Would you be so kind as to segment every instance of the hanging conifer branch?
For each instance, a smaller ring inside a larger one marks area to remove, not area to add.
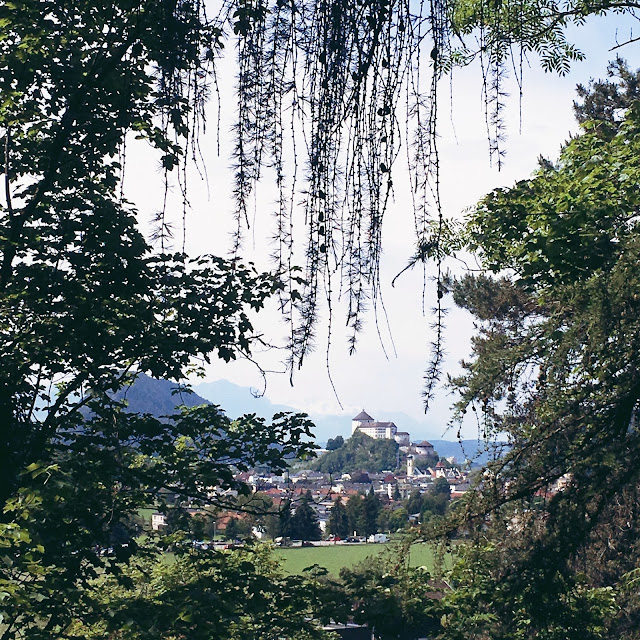
[[[199,3],[181,3],[180,10],[198,16],[214,41],[232,36],[237,57],[237,118],[234,129],[234,149],[236,233],[231,253],[240,255],[244,231],[252,224],[250,210],[259,179],[273,175],[278,195],[272,214],[273,263],[279,274],[293,274],[292,265],[303,265],[301,297],[291,278],[279,293],[283,315],[290,324],[290,367],[299,366],[314,339],[316,318],[325,304],[318,289],[331,290],[345,302],[349,350],[353,352],[368,309],[381,308],[380,263],[384,218],[393,194],[395,166],[403,144],[407,153],[417,246],[432,242],[440,245],[443,220],[439,192],[439,168],[437,158],[437,86],[457,66],[481,60],[489,153],[500,167],[503,159],[505,83],[510,62],[520,85],[523,55],[539,54],[544,68],[565,74],[571,61],[583,56],[565,38],[564,27],[584,16],[586,8],[578,3],[554,4],[483,0],[472,2],[389,0],[366,0],[354,3],[341,0],[226,0],[216,18],[210,22]],[[173,113],[195,109],[182,139],[196,146],[202,104],[207,95],[206,82],[198,82],[203,70],[212,71],[207,57],[184,76],[163,73],[166,126],[175,127]],[[166,150],[166,170],[178,170],[178,183],[186,190],[184,164],[174,162],[183,152],[180,143]],[[182,95],[189,86],[188,107],[172,103],[172,96]],[[434,265],[436,281],[441,282],[441,262]],[[406,125],[402,128],[398,119],[404,103]],[[164,234],[169,228],[161,214],[158,221]],[[632,9],[634,3],[624,3],[615,9]],[[196,39],[187,40],[189,46],[202,46]],[[336,277],[339,287],[328,283]]]

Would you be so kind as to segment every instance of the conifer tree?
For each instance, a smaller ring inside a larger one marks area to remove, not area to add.
[[[307,490],[303,495],[295,508],[291,523],[291,537],[296,539],[312,541],[321,539],[321,532],[318,515],[316,511],[313,507],[313,498],[310,490]]]
[[[485,196],[469,217],[467,232],[486,272],[465,275],[453,287],[455,301],[472,312],[478,322],[472,358],[464,364],[464,374],[452,381],[459,391],[458,418],[468,410],[476,413],[487,436],[508,435],[509,445],[478,479],[477,485],[452,511],[452,519],[478,536],[460,572],[477,576],[465,584],[466,596],[458,604],[474,609],[471,617],[461,616],[459,631],[468,634],[470,618],[476,615],[474,633],[508,637],[618,638],[635,636],[628,622],[639,614],[640,601],[630,588],[637,566],[640,523],[636,504],[640,482],[640,305],[640,215],[640,104],[636,98],[638,76],[619,62],[612,68],[620,77],[594,83],[580,94],[586,102],[576,110],[582,120],[581,133],[563,145],[558,162],[543,161],[533,177]],[[488,535],[485,527],[488,512],[493,529]],[[613,598],[625,603],[618,612]]]
[[[332,507],[327,525],[327,529],[329,533],[340,537],[344,539],[349,536],[350,532],[349,527],[349,520],[346,509],[340,496],[334,502]]]
[[[378,531],[378,519],[382,506],[379,497],[374,493],[373,485],[370,490],[365,496],[363,503],[363,535],[368,536],[374,534]]]
[[[355,535],[364,535],[364,514],[363,497],[361,493],[357,493],[350,497],[345,507],[347,512],[349,525],[349,533]]]

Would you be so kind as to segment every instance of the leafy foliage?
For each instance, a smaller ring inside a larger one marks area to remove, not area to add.
[[[441,610],[437,590],[429,585],[430,576],[425,567],[409,568],[404,560],[406,551],[396,548],[390,553],[384,553],[368,558],[364,562],[352,569],[342,569],[340,573],[348,597],[355,603],[354,620],[361,623],[366,623],[381,640],[417,639],[423,637],[433,637],[440,629]]]
[[[420,514],[420,519],[424,521],[428,515],[434,514],[440,516],[444,515],[449,504],[451,492],[449,484],[445,478],[437,478],[430,489],[423,493],[418,489],[414,489],[411,493],[406,504],[406,509],[409,514]]]
[[[469,407],[475,411],[486,435],[507,434],[512,448],[489,467],[458,515],[479,525],[489,511],[496,538],[502,540],[500,551],[486,555],[493,563],[488,579],[505,585],[504,609],[498,594],[489,604],[512,637],[578,637],[616,637],[626,630],[624,616],[613,617],[610,589],[621,583],[634,562],[619,564],[603,551],[604,538],[614,549],[626,539],[632,550],[638,525],[633,511],[627,511],[626,525],[614,527],[621,505],[629,505],[638,487],[638,410],[640,399],[638,340],[639,180],[637,157],[640,134],[639,102],[633,100],[617,124],[605,118],[609,133],[605,136],[600,122],[584,121],[582,134],[564,145],[557,165],[545,162],[533,178],[493,192],[480,203],[468,222],[471,241],[488,271],[508,273],[499,279],[467,276],[453,287],[457,302],[473,312],[480,323],[472,361],[465,363],[466,373],[451,382],[460,391],[459,415]],[[522,608],[523,624],[507,620],[507,612]],[[606,103],[606,96],[593,96],[588,105]],[[608,84],[593,84],[595,94]],[[636,75],[626,74],[632,88]]]
[[[296,539],[312,541],[321,539],[321,533],[318,516],[316,510],[312,507],[313,499],[310,491],[305,492],[296,506],[291,522],[291,529],[290,536]]]
[[[380,516],[382,512],[382,504],[379,498],[373,491],[373,486],[370,491],[365,494],[360,493],[352,495],[349,499],[345,507],[346,517],[349,535],[355,532],[355,535],[368,537],[380,530],[379,524]]]
[[[340,538],[344,539],[351,534],[348,515],[340,496],[333,502],[329,518],[327,524],[327,529],[328,533],[339,536]]]
[[[115,556],[101,556],[95,550],[111,546],[114,534],[140,506],[164,500],[166,491],[189,500],[190,504],[225,504],[225,500],[211,495],[211,487],[247,492],[249,488],[233,478],[233,470],[245,469],[258,463],[276,467],[287,464],[281,457],[288,450],[301,451],[289,421],[285,417],[279,425],[267,425],[251,417],[232,422],[210,405],[189,410],[169,424],[148,417],[114,412],[85,424],[61,446],[52,448],[47,457],[52,463],[34,462],[20,478],[20,488],[5,504],[5,517],[2,530],[4,579],[11,596],[2,601],[6,619],[12,620],[26,637],[43,623],[59,635],[70,617],[84,619],[95,606],[91,589],[84,590],[86,583],[102,572],[119,576],[131,557],[139,552],[133,530],[125,536],[126,546],[115,545]],[[189,530],[183,520],[191,517],[183,513],[183,519],[172,523],[175,529]],[[168,514],[178,514],[180,510],[169,507]],[[74,606],[67,604],[73,593]],[[291,434],[295,440],[285,444]]]
[[[344,445],[344,439],[341,435],[337,435],[335,439],[330,437],[327,442],[326,448],[328,451],[332,451],[338,449]]]
[[[370,490],[365,496],[363,502],[363,526],[361,532],[364,536],[369,536],[378,532],[378,521],[382,506],[379,497],[373,492],[373,485]]]
[[[589,86],[578,85],[577,90],[578,95],[582,102],[574,102],[574,110],[577,120],[581,123],[591,122],[598,135],[607,139],[617,132],[624,119],[624,115],[634,102],[640,99],[640,72],[634,72],[630,70],[625,60],[619,57],[614,61],[610,63],[607,70],[609,79],[590,82]]]
[[[534,637],[549,640],[577,640],[581,638],[592,640],[607,638],[606,623],[615,613],[617,608],[612,587],[590,588],[580,577],[571,578],[551,565],[537,568],[538,575],[529,570],[525,578],[531,581],[528,588],[513,590],[512,580],[496,581],[500,555],[497,548],[485,543],[462,548],[462,556],[448,577],[453,590],[444,597],[443,637],[452,640],[471,638],[496,637],[515,639]],[[541,578],[545,588],[540,588]]]
[[[360,493],[354,494],[349,498],[345,507],[347,515],[349,531],[349,534],[363,535],[363,531],[366,526],[364,508],[364,496]]]
[[[311,606],[322,591],[315,587],[313,582],[297,576],[283,576],[267,548],[256,547],[225,552],[205,551],[180,553],[173,563],[149,564],[141,561],[125,569],[126,585],[110,576],[96,579],[97,601],[103,605],[96,610],[110,609],[111,615],[93,615],[73,623],[68,638],[104,638],[112,634],[131,639],[188,637],[233,640],[250,637],[273,639],[286,637],[295,640],[308,640],[325,637],[318,623],[310,620]]]
[[[172,565],[147,567],[142,562],[168,546],[179,547],[181,530],[141,549],[130,525],[139,507],[175,495],[178,510],[184,502],[225,504],[224,490],[249,491],[232,473],[258,464],[281,471],[285,455],[309,456],[310,422],[303,416],[278,415],[270,425],[252,415],[230,420],[214,406],[186,408],[165,418],[126,412],[116,393],[140,372],[182,383],[190,370],[214,356],[227,360],[249,355],[255,338],[250,316],[278,293],[286,316],[300,315],[291,332],[292,362],[300,363],[313,337],[319,281],[339,271],[349,300],[348,321],[354,340],[368,302],[377,300],[382,220],[392,188],[391,174],[401,135],[395,110],[406,88],[414,146],[412,170],[418,244],[439,261],[444,224],[436,195],[436,225],[429,217],[430,192],[439,181],[436,145],[436,83],[452,65],[469,59],[469,50],[454,51],[451,38],[480,38],[479,54],[491,61],[491,146],[499,156],[501,79],[512,44],[541,53],[545,66],[563,71],[577,53],[563,42],[562,26],[609,8],[609,4],[532,5],[518,18],[511,3],[418,5],[388,2],[295,3],[229,0],[212,20],[199,0],[76,2],[17,0],[0,6],[0,136],[4,185],[0,217],[0,425],[0,570],[2,639],[117,635],[136,637],[311,637],[318,633],[303,589],[286,590],[272,565],[253,556],[187,555]],[[578,434],[579,450],[605,446],[599,478],[612,472],[613,486],[629,484],[611,458],[637,468],[629,420],[636,402],[632,350],[636,352],[633,297],[636,260],[632,211],[637,120],[634,107],[611,141],[588,134],[572,143],[564,159],[570,169],[551,172],[537,184],[569,194],[579,216],[566,220],[574,256],[586,259],[585,271],[562,259],[556,248],[562,232],[554,220],[536,225],[523,244],[520,230],[486,228],[485,256],[498,267],[520,268],[539,290],[536,305],[557,306],[540,327],[567,357],[549,376],[575,383],[571,368],[582,356],[564,348],[572,327],[552,324],[583,306],[596,321],[576,313],[589,338],[584,345],[594,360],[574,401],[594,419]],[[278,190],[276,265],[286,279],[258,273],[238,258],[190,257],[172,248],[172,218],[165,208],[157,213],[151,245],[136,228],[136,211],[121,193],[128,139],[145,140],[158,154],[167,189],[173,172],[187,211],[186,162],[198,153],[197,143],[216,60],[229,33],[237,35],[239,105],[235,152],[237,213],[241,228],[251,190],[267,164],[276,171]],[[290,195],[283,158],[284,130],[309,134],[305,182],[306,274],[302,282],[293,266]],[[583,506],[592,482],[585,465],[556,465],[549,478],[569,467],[574,479],[570,494]],[[433,82],[427,88],[419,82],[424,52],[432,47]],[[545,425],[564,420],[556,410],[567,397],[546,403]],[[589,183],[592,201],[571,194],[571,179]],[[560,291],[534,268],[549,260]],[[510,242],[506,264],[492,237]],[[585,511],[569,512],[583,532]],[[594,248],[587,254],[580,240],[583,229]],[[614,489],[595,498],[594,515]],[[603,369],[615,383],[598,386]],[[617,189],[605,188],[604,179],[615,175]],[[100,552],[113,542],[112,555]],[[608,197],[612,206],[597,208]]]
[[[281,285],[278,279],[241,263],[210,256],[191,258],[167,248],[162,216],[155,250],[136,227],[136,211],[120,194],[125,136],[135,132],[159,152],[166,171],[180,164],[205,98],[203,75],[210,67],[220,31],[206,21],[199,2],[91,3],[27,2],[5,3],[0,9],[0,84],[3,94],[0,121],[3,154],[4,198],[0,212],[0,351],[3,355],[0,379],[0,459],[1,634],[3,638],[67,637],[72,622],[117,614],[118,601],[105,605],[91,585],[100,575],[127,582],[125,566],[141,553],[132,524],[140,507],[161,503],[171,495],[195,505],[224,502],[223,490],[249,491],[233,474],[256,464],[284,470],[284,456],[311,454],[309,423],[304,416],[277,415],[270,425],[252,415],[230,420],[215,406],[183,408],[161,419],[128,411],[117,393],[140,373],[172,379],[179,390],[189,370],[215,356],[228,360],[250,353],[254,335],[250,318]]]
[[[397,532],[407,527],[409,521],[407,509],[403,507],[391,508],[393,507],[386,507],[380,513],[378,519],[378,531],[384,531]]]

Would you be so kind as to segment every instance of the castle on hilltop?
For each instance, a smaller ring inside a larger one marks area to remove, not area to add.
[[[376,421],[368,414],[363,409],[356,417],[352,419],[352,436],[357,430],[375,439],[380,439],[395,440],[401,446],[410,446],[410,436],[409,432],[399,431],[394,422],[380,422]]]

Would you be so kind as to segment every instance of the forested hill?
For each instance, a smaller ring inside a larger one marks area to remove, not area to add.
[[[346,440],[340,448],[328,452],[315,461],[313,468],[324,473],[339,473],[360,470],[377,473],[386,470],[393,470],[397,467],[398,445],[395,441],[383,439],[377,440],[372,438],[361,432],[356,432],[352,437]]]
[[[196,406],[203,404],[213,404],[210,400],[195,393],[178,392],[176,383],[165,380],[157,380],[141,374],[132,385],[123,389],[116,394],[117,399],[125,398],[130,412],[146,413],[159,417],[172,414],[179,405]],[[327,454],[316,462],[317,469],[325,472],[325,467],[331,467],[327,472],[345,471],[346,472],[363,469],[371,471],[396,468],[397,446],[395,442],[385,441],[372,441],[364,446],[358,439],[351,438],[346,440],[344,448]],[[294,411],[289,407],[271,404],[266,398],[253,399],[247,389],[220,380],[216,385],[200,385],[201,390],[207,389],[215,402],[232,418],[245,413],[257,413],[269,418],[278,411]],[[458,441],[429,439],[441,458],[455,457],[457,462],[462,463],[467,458],[473,459],[475,464],[485,464],[493,455],[485,450],[486,444],[480,440],[473,439]],[[336,426],[332,425],[320,430],[324,433],[330,433],[329,429]],[[339,423],[341,417],[333,416],[334,422]]]

